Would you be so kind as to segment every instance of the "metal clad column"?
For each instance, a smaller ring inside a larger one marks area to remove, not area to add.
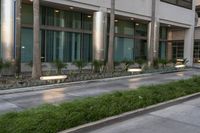
[[[1,36],[2,52],[2,59],[5,61],[14,61],[14,4],[13,0],[1,0],[1,32]]]
[[[100,11],[99,12],[95,12],[94,14],[93,23],[93,60],[105,61],[104,60],[106,59],[106,48],[107,32],[107,13]]]

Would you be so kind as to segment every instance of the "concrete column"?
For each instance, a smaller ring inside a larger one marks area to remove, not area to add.
[[[2,59],[5,61],[14,61],[14,4],[13,0],[1,0],[1,36],[2,52]]]
[[[93,22],[93,60],[97,60],[104,61],[106,58],[106,48],[107,32],[107,13],[102,11],[99,11],[94,13]]]
[[[159,7],[158,2],[160,2],[156,0],[152,0],[152,16],[150,24],[149,22],[148,35],[148,64],[152,66],[153,60],[158,58],[158,54],[159,40],[159,27],[160,27],[158,15],[158,5]]]
[[[193,56],[194,42],[194,27],[189,28],[191,29],[186,29],[185,32],[184,47],[184,58],[188,58],[186,59],[189,60],[188,64],[186,65],[191,66],[193,65]]]

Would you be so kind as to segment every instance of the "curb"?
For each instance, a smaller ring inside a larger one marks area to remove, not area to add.
[[[198,97],[200,97],[200,92],[194,94],[182,97],[165,102],[154,105],[144,108],[129,112],[119,115],[111,117],[101,120],[87,124],[79,126],[74,128],[68,129],[64,131],[58,132],[61,133],[86,133],[92,131],[92,130],[101,128],[105,126],[111,125],[115,123],[127,120],[131,118],[137,117],[146,113],[147,113],[161,109],[171,106],[181,103],[182,103],[189,100],[194,99]]]
[[[158,74],[163,74],[163,72],[154,72],[156,73],[152,73],[144,74],[134,75],[118,77],[111,78],[99,79],[91,80],[81,81],[66,83],[55,84],[47,85],[38,86],[28,87],[13,89],[4,90],[0,90],[0,95],[4,95],[8,94],[19,93],[35,91],[49,90],[57,88],[65,87],[69,85],[75,85],[91,83],[96,82],[105,82],[117,80],[133,78],[144,77],[150,76]],[[171,73],[180,72],[182,71],[179,70],[175,70],[177,71],[171,71]],[[183,71],[187,71],[191,69],[186,69]]]

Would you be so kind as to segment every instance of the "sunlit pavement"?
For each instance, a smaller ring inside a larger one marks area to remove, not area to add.
[[[200,133],[200,98],[196,98],[196,99],[191,100],[180,104],[165,108],[160,110],[145,114],[140,116],[116,123],[113,123],[104,127],[97,129],[94,130],[87,133]]]
[[[35,107],[42,104],[46,103],[50,103],[55,104],[80,98],[99,95],[105,93],[109,93],[114,91],[125,90],[129,90],[138,88],[140,86],[156,84],[165,83],[172,81],[183,79],[187,79],[193,76],[194,75],[200,75],[200,69],[193,69],[187,71],[175,73],[159,74],[154,75],[145,77],[135,78],[124,79],[104,82],[106,81],[100,82],[102,81],[95,82],[71,85],[66,85],[66,87],[60,88],[54,88],[56,89],[37,91],[20,93],[3,95],[0,95],[0,113],[3,113],[11,111],[18,111],[23,110],[29,108]]]

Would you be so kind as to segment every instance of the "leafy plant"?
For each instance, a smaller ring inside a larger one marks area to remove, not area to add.
[[[168,60],[166,59],[160,59],[159,62],[162,66],[163,68],[166,67],[167,63],[168,65]]]
[[[12,62],[8,61],[3,61],[1,58],[0,61],[0,75],[2,75],[2,70],[4,69],[7,71],[4,71],[4,74],[6,75],[10,72],[9,68],[10,69],[12,65]]]
[[[153,68],[158,69],[159,67],[159,60],[158,59],[154,59],[153,62],[152,66],[153,64]]]
[[[77,61],[74,61],[73,64],[78,68],[80,73],[82,73],[83,68],[88,65],[87,64],[87,63],[81,60]]]
[[[147,61],[143,59],[140,59],[136,60],[136,62],[139,66],[141,69],[143,66],[146,62]]]
[[[62,73],[62,69],[67,67],[67,64],[64,63],[60,60],[56,60],[55,59],[54,64],[57,70],[57,74],[61,74]]]
[[[125,60],[121,62],[125,65],[125,70],[127,71],[131,65],[134,65],[136,63],[134,62],[135,61]]]
[[[102,61],[94,60],[92,63],[93,68],[94,72],[98,72],[97,73],[102,71],[104,65],[105,65],[104,61]]]

